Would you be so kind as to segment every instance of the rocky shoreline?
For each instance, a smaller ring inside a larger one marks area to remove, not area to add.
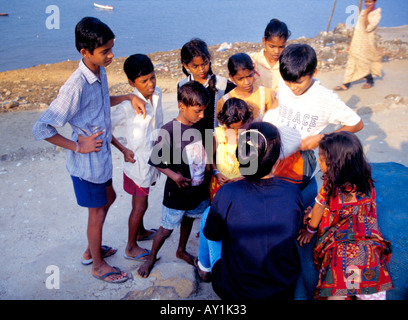
[[[45,109],[57,95],[60,87],[77,67],[79,61],[65,61],[55,64],[41,65],[30,68],[0,72],[0,113],[33,110]],[[312,39],[303,37],[289,40],[288,43],[306,43],[312,46],[317,52],[319,63],[318,67],[320,72],[331,71],[344,68],[347,61],[347,54],[345,50],[349,43],[354,29],[343,24],[339,24],[336,28],[329,32],[322,32]],[[154,63],[159,86],[165,92],[174,92],[178,81],[184,78],[180,61],[180,49],[170,51],[148,54]],[[408,25],[394,28],[379,28],[377,38],[377,45],[383,57],[384,62],[395,60],[408,59],[408,40],[406,36]],[[261,50],[262,43],[238,42],[230,44],[225,43],[208,47],[212,55],[212,66],[215,73],[227,77],[227,69],[226,64],[229,57],[233,54],[240,52],[252,53]],[[110,90],[112,95],[120,95],[131,91],[123,70],[123,64],[126,57],[115,58],[107,70]]]

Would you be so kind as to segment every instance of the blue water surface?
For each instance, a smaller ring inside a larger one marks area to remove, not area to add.
[[[84,16],[93,16],[100,19],[111,27],[116,36],[114,52],[116,57],[125,56],[138,52],[147,53],[177,49],[194,37],[199,37],[206,41],[208,45],[237,41],[260,42],[267,22],[274,17],[286,22],[292,32],[292,40],[301,36],[313,37],[327,28],[334,1],[328,0],[252,0],[152,0],[148,1],[138,0],[72,0],[68,1],[56,0],[0,0],[0,12],[7,12],[9,16],[0,18],[0,71],[29,67],[41,64],[53,63],[68,60],[78,60],[80,57],[74,46],[74,29],[77,22]],[[379,26],[397,26],[408,24],[408,1],[388,0],[379,2],[384,14]],[[352,13],[346,9],[358,5],[358,0],[338,0],[330,28],[333,29],[339,22],[345,23]],[[94,7],[93,2],[114,6],[114,10],[102,10]],[[48,6],[56,6],[60,12],[53,11],[45,12]],[[60,29],[47,28],[47,20],[56,26]],[[50,21],[53,16],[60,19]]]

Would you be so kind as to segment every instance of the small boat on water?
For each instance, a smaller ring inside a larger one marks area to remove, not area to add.
[[[114,9],[113,6],[106,5],[102,5],[100,4],[94,3],[94,6],[98,8],[108,10],[112,10]]]
[[[0,16],[8,16],[8,13],[0,13]]]

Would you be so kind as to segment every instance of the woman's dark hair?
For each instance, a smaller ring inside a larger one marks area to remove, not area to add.
[[[228,126],[234,123],[240,122],[241,120],[243,124],[253,120],[253,114],[249,107],[245,101],[234,97],[232,97],[225,102],[222,108],[218,114],[217,117],[218,122],[224,125]]]
[[[265,28],[264,37],[265,40],[268,40],[273,37],[283,38],[286,40],[290,37],[291,33],[288,29],[287,25],[283,22],[277,19],[272,19]]]
[[[354,133],[343,131],[325,135],[319,144],[319,152],[324,158],[327,169],[323,176],[325,180],[325,191],[328,202],[335,197],[338,189],[346,193],[350,192],[350,185],[359,192],[367,195],[371,194],[373,183],[371,167],[366,159],[361,142]]]
[[[295,82],[302,77],[307,76],[312,76],[316,70],[317,64],[317,58],[315,50],[310,46],[306,44],[291,44],[286,47],[283,51],[279,59],[280,63],[280,72],[283,79],[288,82]]]
[[[211,77],[209,81],[209,87],[212,91],[217,92],[216,85],[216,77],[212,70],[211,65],[211,55],[209,51],[206,43],[200,39],[196,38],[184,44],[181,50],[181,56],[182,70],[185,75],[189,77],[189,73],[183,65],[191,62],[195,57],[201,57],[204,61],[208,61],[210,63],[209,74]]]
[[[247,129],[241,133],[238,137],[237,154],[237,158],[240,164],[240,169],[241,175],[245,176],[248,179],[257,180],[269,174],[279,157],[281,148],[281,139],[278,129],[273,125],[267,122],[254,122],[249,125]]]
[[[178,88],[177,93],[177,100],[182,103],[187,107],[200,105],[201,106],[208,106],[210,99],[209,95],[206,89],[203,85],[196,81],[190,81]]]
[[[130,56],[125,60],[124,65],[124,71],[127,76],[128,80],[135,81],[138,77],[147,75],[153,72],[154,71],[154,67],[150,59],[147,55],[141,54],[135,54]]]
[[[247,69],[247,70],[251,70],[251,71],[255,69],[253,62],[249,55],[245,53],[236,53],[229,58],[227,66],[228,66],[229,73],[232,77],[236,75],[239,71]]]
[[[79,52],[84,48],[92,54],[95,49],[104,45],[109,41],[115,38],[115,36],[111,29],[104,23],[98,19],[93,17],[85,17],[80,21],[79,21],[75,28],[75,43],[76,47]]]

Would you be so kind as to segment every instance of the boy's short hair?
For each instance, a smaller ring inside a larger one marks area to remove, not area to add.
[[[115,36],[111,29],[104,23],[98,19],[93,17],[85,17],[79,21],[75,28],[75,43],[76,47],[79,52],[84,48],[92,54],[95,49],[102,46],[111,40],[115,38]]]
[[[317,64],[317,58],[315,50],[310,46],[306,44],[291,44],[286,47],[283,51],[279,59],[280,63],[280,72],[282,77],[284,81],[291,82],[295,82],[302,77],[307,76],[312,76],[316,70]]]
[[[208,106],[210,101],[210,97],[206,88],[202,84],[198,82],[193,80],[188,82],[182,86],[178,88],[177,93],[177,100],[182,103],[186,106],[198,106],[196,105],[204,106]]]
[[[130,56],[125,60],[124,65],[124,71],[127,76],[128,80],[135,81],[138,77],[147,75],[153,72],[154,71],[154,67],[150,59],[147,55],[141,54],[135,54]]]

